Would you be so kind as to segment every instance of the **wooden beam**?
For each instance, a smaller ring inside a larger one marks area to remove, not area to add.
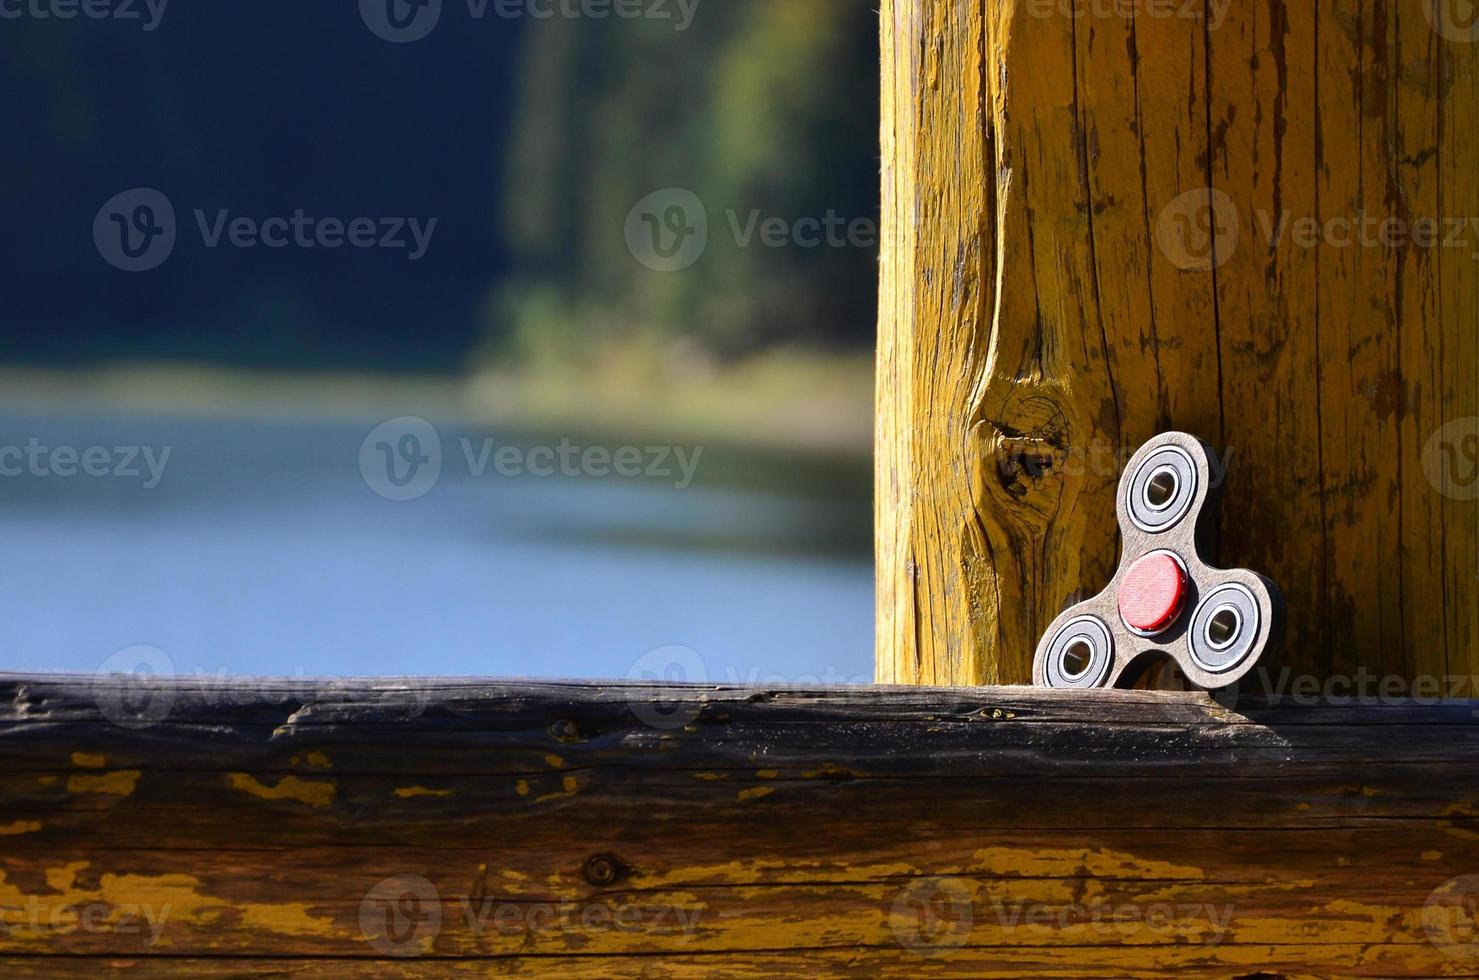
[[[883,239],[878,406],[878,680],[935,684],[1028,683],[1037,637],[1072,595],[1101,589],[1115,567],[1115,465],[1157,431],[1188,430],[1215,444],[1230,467],[1222,536],[1224,564],[1263,571],[1284,586],[1291,610],[1287,664],[1320,677],[1365,669],[1404,678],[1473,674],[1479,666],[1479,382],[1479,168],[1475,168],[1479,48],[1464,4],[1438,0],[1112,2],[1108,0],[883,0]]]
[[[1202,695],[1114,691],[1087,697],[1027,689],[812,689],[391,681],[305,689],[299,684],[175,682],[120,686],[108,680],[6,677],[0,681],[0,962],[5,977],[143,976],[429,976],[508,974],[568,977],[943,977],[1247,975],[1404,976],[1472,973],[1475,949],[1462,919],[1465,875],[1479,870],[1479,729],[1474,704],[1280,704],[1234,713]]]

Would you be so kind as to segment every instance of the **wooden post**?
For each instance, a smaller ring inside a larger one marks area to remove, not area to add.
[[[1028,683],[1037,636],[1073,593],[1102,588],[1118,556],[1113,500],[1120,462],[1151,434],[1178,427],[1214,443],[1228,464],[1222,563],[1263,570],[1285,588],[1292,618],[1284,662],[1300,674],[1469,675],[1479,670],[1479,82],[1479,30],[1466,0],[886,0],[882,3],[884,213],[878,403],[878,680],[922,684]]]

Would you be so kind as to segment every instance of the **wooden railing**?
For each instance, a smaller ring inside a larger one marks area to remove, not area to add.
[[[1479,875],[1479,725],[1473,703],[1221,704],[1197,693],[1115,692],[1084,696],[1028,689],[651,687],[589,684],[386,681],[319,687],[8,677],[0,681],[0,974],[7,977],[138,976],[432,977],[474,975],[629,977],[1417,976],[1473,973],[1479,958],[1472,913]]]

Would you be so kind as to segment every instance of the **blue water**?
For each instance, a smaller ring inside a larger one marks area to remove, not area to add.
[[[84,412],[65,417],[11,409],[0,411],[0,465],[23,471],[0,479],[0,671],[93,671],[120,651],[143,646],[161,651],[176,674],[309,676],[438,675],[610,678],[665,676],[682,681],[865,682],[872,676],[873,574],[865,553],[800,547],[777,553],[742,546],[747,539],[806,541],[808,530],[827,521],[836,503],[803,495],[739,490],[703,483],[678,491],[669,480],[473,475],[450,440],[442,480],[422,499],[394,503],[374,493],[360,472],[360,444],[381,419],[358,421],[226,420]],[[59,476],[3,450],[39,446],[107,449],[107,476]],[[115,446],[171,450],[157,486],[148,489],[149,469],[141,456],[131,476]],[[478,430],[440,424],[450,434],[489,435]],[[692,547],[684,542],[717,539],[729,546]]]

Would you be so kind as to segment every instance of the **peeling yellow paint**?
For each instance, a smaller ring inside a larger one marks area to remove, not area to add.
[[[72,765],[82,768],[89,768],[100,769],[106,767],[106,759],[103,755],[80,752],[74,752],[71,756]]]
[[[1420,856],[1422,861],[1439,861],[1443,856],[1442,852],[1435,850],[1424,850]]]
[[[120,770],[100,775],[73,775],[68,778],[67,788],[70,793],[79,794],[101,794],[126,797],[132,794],[141,775],[139,770]]]
[[[1446,833],[1459,838],[1469,840],[1479,839],[1479,834],[1456,824],[1451,820],[1444,819],[1439,821],[1439,825]],[[1470,806],[1462,802],[1458,802],[1446,807],[1438,815],[1443,818],[1454,817],[1472,817],[1476,815]]]
[[[322,918],[313,914],[314,907],[303,903],[265,904],[249,903],[239,907],[241,924],[256,932],[276,936],[286,935],[337,938],[339,934],[331,912],[324,912]]]
[[[564,768],[567,762],[560,756],[553,754],[549,754],[545,756],[545,761],[551,768]]]
[[[864,778],[864,774],[857,770],[837,765],[836,763],[828,762],[822,768],[803,772],[803,777],[807,779],[828,778]]]
[[[40,821],[30,820],[24,820],[0,825],[0,836],[17,836],[41,830],[43,825]]]
[[[454,791],[448,789],[434,790],[419,786],[396,788],[393,794],[402,799],[409,799],[419,797],[451,797]]]
[[[1198,867],[1142,858],[1130,853],[1100,848],[1064,849],[992,847],[973,851],[973,859],[987,870],[1009,871],[1015,875],[1061,879],[1092,878],[1127,878],[1206,880],[1206,871]]]
[[[682,885],[724,883],[728,885],[758,884],[767,879],[777,879],[799,885],[805,884],[808,876],[835,880],[841,878],[855,879],[858,883],[921,876],[925,873],[918,865],[904,862],[862,864],[846,862],[844,871],[833,862],[809,861],[790,858],[766,860],[738,860],[718,863],[677,867],[665,871],[644,873],[644,884],[653,888],[669,888]]]
[[[534,803],[542,803],[553,800],[568,798],[578,793],[581,787],[581,781],[576,775],[568,775],[563,778],[561,791],[544,795],[537,798]]]
[[[737,797],[739,801],[745,801],[762,798],[775,792],[775,787],[756,787],[749,789],[740,791]]]
[[[727,779],[729,774],[727,773],[700,772],[695,774],[696,778],[703,781],[717,781]]]
[[[91,862],[83,861],[69,863],[61,867],[45,869],[44,874],[48,888],[58,892],[66,892],[71,890],[75,884],[79,872],[88,868]]]
[[[293,765],[321,769],[332,769],[332,762],[328,756],[320,751],[314,750],[294,755],[291,761]]]
[[[515,787],[517,793],[521,796],[527,796],[530,791],[530,786],[527,780],[521,779],[516,782]]]
[[[338,787],[332,782],[307,781],[291,775],[283,777],[276,786],[269,787],[247,773],[228,773],[232,787],[264,800],[292,800],[316,807],[329,807],[333,802]]]
[[[200,893],[200,880],[192,876],[173,874],[155,876],[102,873],[95,888],[77,888],[78,873],[90,867],[90,862],[79,861],[46,870],[47,891],[36,895],[8,883],[4,873],[0,871],[0,907],[24,907],[32,902],[54,910],[97,904],[112,906],[102,925],[115,925],[132,910],[147,908],[166,914],[168,924],[188,923],[214,929],[231,909],[233,903]],[[47,927],[28,930],[19,924],[0,930],[0,943],[8,947],[18,944],[53,949],[56,939],[54,930]],[[172,945],[167,929],[153,948],[161,950]]]
[[[764,769],[756,771],[756,777],[762,779],[776,779],[779,775],[779,771],[772,769]]]

